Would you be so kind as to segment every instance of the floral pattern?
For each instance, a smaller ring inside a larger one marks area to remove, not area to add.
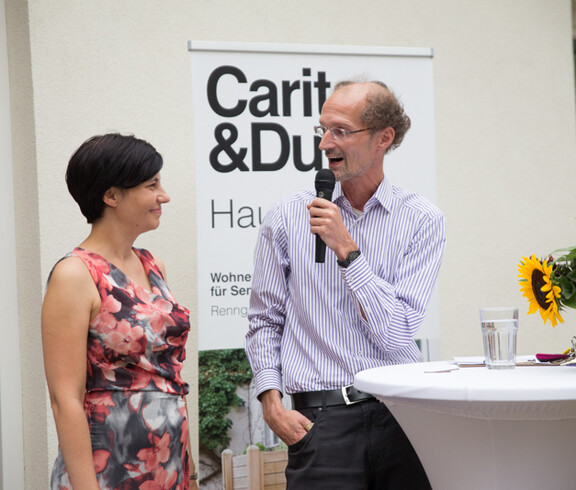
[[[83,259],[99,290],[102,305],[99,313],[90,325],[87,343],[87,376],[84,408],[90,428],[94,464],[101,489],[184,490],[189,488],[188,424],[183,396],[188,393],[188,386],[181,378],[182,364],[185,358],[185,344],[190,327],[188,310],[175,301],[150,253],[142,249],[134,249],[146,270],[151,286],[151,292],[132,281],[119,269],[97,254],[78,248],[70,254]],[[52,470],[51,485],[52,490],[72,490],[60,451]]]

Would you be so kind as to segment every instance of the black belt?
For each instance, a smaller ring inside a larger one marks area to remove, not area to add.
[[[336,390],[328,390],[305,392],[296,393],[292,395],[292,408],[298,410],[306,408],[329,406],[345,405],[349,405],[365,401],[375,400],[373,395],[356,390],[351,384]]]

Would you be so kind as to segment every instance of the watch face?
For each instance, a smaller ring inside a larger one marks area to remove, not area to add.
[[[343,261],[337,261],[340,266],[345,268],[349,266],[351,262],[353,262],[361,253],[358,249],[357,251],[353,251],[349,253],[348,257]]]

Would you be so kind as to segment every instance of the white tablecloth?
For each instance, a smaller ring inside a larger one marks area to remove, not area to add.
[[[387,405],[405,431],[417,451],[435,490],[471,490],[478,489],[525,490],[551,488],[562,490],[576,490],[576,367],[542,366],[518,367],[512,370],[489,370],[483,367],[458,367],[448,361],[390,366],[368,370],[357,374],[354,385],[358,389],[373,394]]]

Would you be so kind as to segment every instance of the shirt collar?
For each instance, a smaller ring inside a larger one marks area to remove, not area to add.
[[[377,203],[378,203],[385,209],[390,212],[393,206],[393,188],[391,183],[385,176],[373,195],[368,201],[365,207],[365,211]],[[343,193],[340,182],[337,182],[333,194],[333,202],[338,204],[344,201],[348,202]]]

